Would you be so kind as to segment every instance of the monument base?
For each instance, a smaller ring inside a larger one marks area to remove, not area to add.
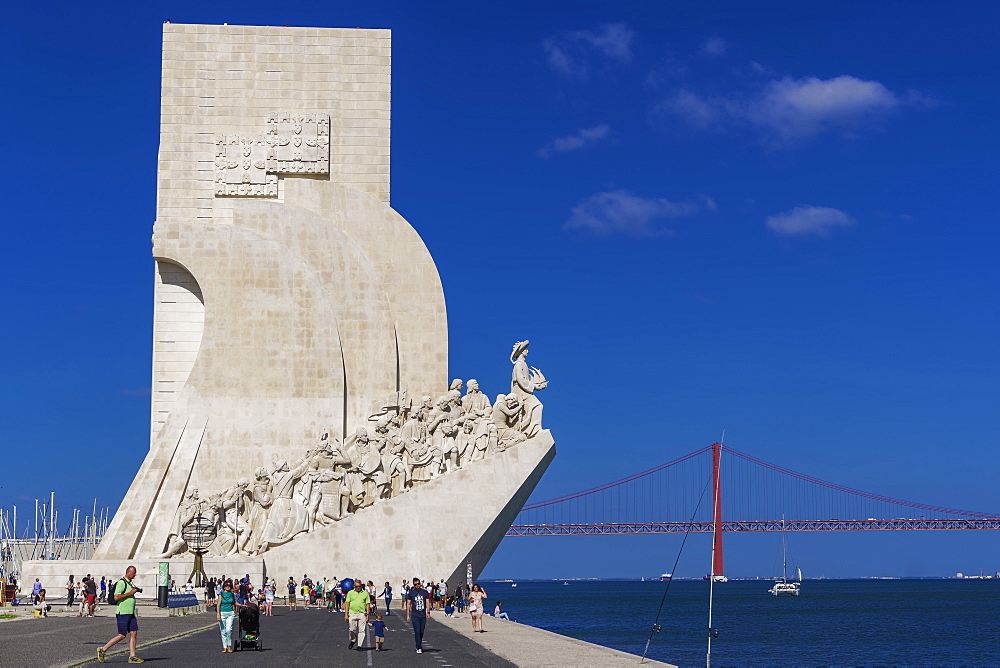
[[[23,561],[22,576],[20,583],[22,594],[30,593],[36,577],[46,590],[47,600],[58,600],[67,598],[65,586],[70,574],[77,582],[89,573],[99,581],[102,576],[111,581],[116,581],[123,576],[127,566],[136,566],[137,574],[133,582],[144,590],[137,598],[155,600],[157,596],[157,582],[160,561],[168,561],[170,565],[170,576],[180,590],[186,584],[194,566],[193,554],[168,560],[152,559],[110,560],[43,560]],[[205,569],[210,577],[226,576],[232,578],[240,578],[249,574],[253,583],[262,583],[265,573],[264,559],[257,557],[241,556],[230,558],[205,556],[204,561]],[[202,592],[198,591],[198,596],[202,599]]]

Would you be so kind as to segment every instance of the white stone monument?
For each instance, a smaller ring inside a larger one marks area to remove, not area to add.
[[[486,379],[506,392],[492,402],[471,379],[463,396],[460,381],[447,384],[448,331],[442,286],[432,257],[413,228],[389,206],[390,106],[390,31],[383,30],[164,24],[160,144],[153,252],[156,264],[150,449],[95,555],[95,563],[26,562],[23,581],[62,577],[70,572],[115,573],[131,562],[150,575],[160,559],[171,559],[176,580],[185,579],[192,559],[182,533],[194,521],[213,523],[218,534],[204,562],[209,575],[267,574],[279,581],[311,571],[321,576],[362,576],[379,582],[414,577],[464,581],[468,562],[477,576],[555,454],[553,439],[541,426],[541,405],[534,393],[548,384],[541,372],[526,365],[527,341],[515,344],[509,394],[505,379]]]

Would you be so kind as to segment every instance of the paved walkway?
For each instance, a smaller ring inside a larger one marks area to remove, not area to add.
[[[262,651],[245,650],[222,655],[218,628],[211,613],[175,618],[140,618],[139,655],[154,666],[166,665],[233,666],[315,665],[400,667],[421,665],[448,668],[455,666],[511,666],[515,664],[492,653],[476,643],[437,621],[434,614],[427,626],[422,654],[416,655],[412,629],[395,611],[385,619],[389,628],[383,652],[376,652],[372,641],[365,642],[362,651],[348,650],[348,631],[342,615],[315,609],[290,611],[280,607],[273,617],[261,617]],[[39,666],[97,665],[95,650],[115,634],[113,617],[81,618],[49,618],[0,624],[0,665]],[[126,664],[127,651],[109,656],[108,663]],[[146,646],[149,642],[187,633],[181,637]],[[112,651],[128,648],[122,641]]]
[[[96,650],[116,634],[114,615],[105,613],[93,618],[79,618],[68,613],[59,615],[51,614],[48,618],[38,619],[31,617],[0,622],[0,666],[66,666],[96,657]],[[139,645],[159,639],[170,638],[202,628],[215,620],[204,614],[181,617],[140,617]],[[127,649],[127,644],[120,643],[112,650]],[[10,612],[10,608],[0,608],[0,613]],[[120,662],[125,662],[124,658],[116,658]]]
[[[621,667],[639,665],[639,657],[520,624],[485,618],[486,633],[472,633],[468,614],[446,619],[440,611],[433,614],[426,628],[423,654],[416,655],[412,630],[395,608],[385,620],[389,628],[383,652],[376,652],[370,637],[361,651],[348,650],[348,631],[342,615],[316,609],[289,611],[286,607],[275,608],[275,617],[261,617],[262,651],[246,650],[224,655],[214,613],[171,618],[152,606],[140,606],[139,655],[154,666],[162,665],[264,667],[279,665],[326,665],[368,667],[431,666],[441,668],[476,666],[594,666]],[[105,612],[94,618],[78,618],[73,614],[56,614],[44,619],[27,618],[0,623],[0,667],[17,666],[35,667],[96,665],[96,650],[115,634],[114,616]],[[107,663],[125,664],[127,659],[127,644],[123,641],[114,647]],[[648,660],[644,665],[664,666],[669,665]]]
[[[472,633],[469,614],[457,614],[450,619],[440,614],[437,618],[443,625],[480,644],[483,648],[520,666],[530,666],[534,668],[561,668],[573,666],[600,666],[604,668],[618,668],[638,666],[642,657],[586,642],[534,627],[498,619],[488,616],[484,618],[484,633]],[[648,659],[641,665],[667,667],[672,665]]]

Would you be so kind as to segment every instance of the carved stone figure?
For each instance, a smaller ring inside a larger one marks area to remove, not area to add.
[[[377,441],[382,460],[383,469],[390,480],[390,495],[395,496],[406,491],[409,484],[409,468],[404,460],[405,450],[402,437],[391,432],[393,424],[391,420],[383,418],[376,427]]]
[[[463,410],[466,415],[472,414],[476,417],[483,417],[488,416],[491,412],[492,406],[487,395],[480,391],[477,379],[469,379],[466,384],[467,392],[461,402]]]
[[[364,488],[364,494],[360,507],[367,507],[386,494],[389,486],[389,479],[382,467],[381,455],[369,437],[366,429],[360,427],[356,434],[352,459],[352,469],[358,473]]]
[[[307,511],[304,505],[295,502],[294,495],[295,485],[308,468],[310,462],[309,458],[303,458],[290,468],[286,461],[278,461],[271,476],[275,498],[264,529],[263,538],[269,545],[278,545],[289,541],[296,535],[308,530]]]
[[[401,436],[407,455],[407,460],[411,480],[415,482],[424,482],[436,476],[440,471],[443,457],[441,451],[431,443],[427,426],[429,412],[425,405],[430,401],[430,397],[424,397],[423,403],[414,413],[411,419],[402,425]]]
[[[455,468],[461,468],[463,463],[471,456],[471,452],[473,448],[475,423],[473,420],[466,420],[463,424],[461,429],[457,433],[455,437]]]
[[[307,454],[309,465],[297,484],[293,498],[306,509],[305,526],[307,531],[314,531],[318,524],[322,524],[320,516],[320,510],[323,494],[323,483],[331,482],[338,477],[328,462],[327,453],[325,447],[321,446]]]
[[[457,426],[461,424],[463,420],[462,417],[465,411],[462,402],[462,396],[460,390],[456,389],[450,389],[447,395],[449,405],[449,409],[452,415],[451,419],[453,424]]]
[[[220,517],[225,536],[232,539],[227,556],[231,556],[245,551],[245,547],[250,537],[249,533],[247,500],[249,481],[241,478],[236,484],[223,492],[220,499]]]
[[[254,480],[250,491],[249,516],[247,521],[248,527],[248,538],[245,544],[247,554],[258,555],[266,549],[266,544],[262,538],[269,511],[274,499],[270,477],[265,467],[258,467],[254,472]]]
[[[466,384],[467,394],[463,397],[462,402],[466,424],[471,421],[475,424],[471,434],[470,445],[464,457],[471,461],[477,461],[484,458],[488,448],[492,430],[495,439],[495,426],[492,419],[493,407],[487,395],[479,390],[479,382],[475,379],[469,379]]]
[[[519,426],[520,431],[524,433],[527,438],[533,438],[541,429],[542,405],[534,393],[547,387],[547,381],[539,369],[527,366],[526,359],[528,352],[529,340],[514,343],[512,354],[510,358],[513,365],[511,388],[511,394],[516,396],[523,410]]]
[[[344,454],[339,439],[331,439],[320,456],[321,467],[325,472],[323,480],[319,481],[318,490],[320,497],[319,506],[315,514],[316,522],[322,525],[326,525],[343,518],[343,506],[342,499],[345,493],[344,487],[347,474],[343,468],[350,466],[351,461],[349,457]]]
[[[493,408],[493,420],[497,434],[496,450],[501,452],[512,446],[525,440],[525,436],[520,430],[522,408],[517,397],[513,393],[508,395],[499,394]]]
[[[186,498],[185,502],[178,507],[171,530],[166,541],[166,548],[159,558],[169,558],[183,552],[187,549],[187,545],[182,536],[183,529],[202,513],[203,502],[199,497],[199,492],[198,488],[193,488]]]
[[[437,400],[427,427],[432,443],[443,455],[443,468],[441,472],[447,472],[454,464],[456,450],[455,437],[458,428],[455,423],[460,416],[453,414],[451,398],[447,395],[443,395]]]

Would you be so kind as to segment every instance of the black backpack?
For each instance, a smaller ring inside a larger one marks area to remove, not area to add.
[[[117,601],[115,599],[115,591],[117,587],[118,582],[124,581],[124,577],[118,580],[113,582],[109,582],[107,593],[107,601],[109,605],[117,605]]]

